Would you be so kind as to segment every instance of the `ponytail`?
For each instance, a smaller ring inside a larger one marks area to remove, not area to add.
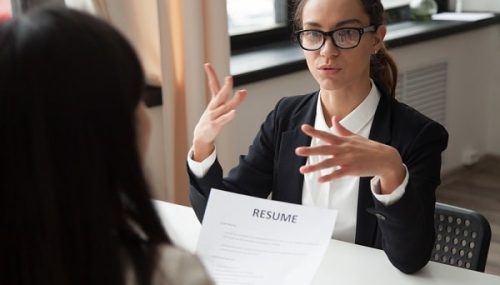
[[[395,92],[398,76],[398,69],[392,57],[388,53],[385,47],[383,47],[374,55],[372,55],[370,62],[370,76],[393,97],[395,97]],[[381,0],[360,0],[365,12],[370,18],[370,24],[378,27],[386,23],[386,15]]]
[[[393,97],[395,97],[395,91],[397,83],[398,75],[398,69],[394,60],[388,53],[388,52],[384,46],[376,54],[371,57],[370,64],[370,76],[378,83],[382,85],[387,92]]]

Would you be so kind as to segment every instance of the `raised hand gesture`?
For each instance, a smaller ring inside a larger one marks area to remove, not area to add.
[[[201,161],[208,157],[213,152],[215,139],[221,131],[223,127],[235,117],[236,109],[243,101],[247,95],[247,90],[239,90],[231,97],[233,85],[233,80],[231,76],[226,76],[222,88],[212,65],[207,62],[204,67],[211,93],[211,99],[204,112],[200,118],[194,130],[193,141],[193,155],[192,159],[196,161]]]
[[[300,147],[296,149],[296,154],[300,156],[305,156],[318,155],[331,157],[316,164],[307,165],[300,167],[300,172],[304,174],[334,167],[338,167],[338,169],[327,175],[319,177],[319,182],[327,182],[331,180],[345,176],[380,176],[382,194],[388,194],[395,190],[397,186],[402,183],[406,173],[400,156],[396,149],[392,147],[363,137],[353,133],[346,129],[333,117],[332,124],[337,131],[337,135],[317,130],[311,126],[306,124],[302,126],[302,131],[309,136],[322,140],[326,144],[314,147]]]

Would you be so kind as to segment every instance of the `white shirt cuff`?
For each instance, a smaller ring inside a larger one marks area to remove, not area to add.
[[[216,159],[216,147],[214,147],[214,151],[204,160],[200,162],[195,161],[192,159],[193,155],[193,149],[191,148],[188,153],[187,162],[188,162],[188,166],[192,173],[198,178],[202,178],[208,171],[211,166],[212,166]]]
[[[371,179],[371,190],[375,198],[380,202],[386,206],[392,205],[401,199],[405,192],[405,189],[408,183],[409,175],[407,167],[403,164],[405,171],[405,177],[402,183],[390,194],[381,194],[380,185],[380,177],[376,176]]]

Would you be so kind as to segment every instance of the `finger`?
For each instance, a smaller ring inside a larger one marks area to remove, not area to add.
[[[320,131],[307,124],[303,124],[301,128],[304,133],[309,136],[317,138],[327,143],[332,144],[337,144],[343,141],[342,140],[342,139],[330,133],[322,131]]]
[[[302,174],[305,174],[322,170],[330,168],[337,166],[337,164],[334,158],[329,158],[315,164],[310,164],[301,166],[299,170]]]
[[[224,104],[225,105],[221,105],[215,109],[211,112],[210,117],[213,120],[215,120],[221,116],[222,116],[227,113],[234,109],[232,109],[226,108],[228,107]]]
[[[351,132],[343,126],[340,123],[335,116],[332,116],[331,120],[332,124],[336,130],[338,135],[343,136],[349,136],[354,134]]]
[[[322,176],[318,178],[318,182],[323,183],[328,182],[335,179],[341,178],[348,175],[347,171],[343,168],[340,168],[327,175]]]
[[[331,145],[319,145],[321,146],[311,147],[297,147],[295,151],[297,155],[301,156],[322,155],[334,155],[336,154],[335,147]]]
[[[222,104],[217,105],[217,108],[223,107],[226,111],[228,111],[232,109],[236,109],[244,100],[248,94],[247,90],[239,90],[235,92],[233,97],[229,99],[227,99],[223,102],[221,102]],[[229,97],[228,94],[219,95],[217,96],[223,96],[215,101],[215,102],[219,102],[225,97]]]
[[[219,127],[221,127],[223,126],[232,120],[233,120],[236,115],[236,110],[233,109],[226,113],[218,117],[214,122],[215,125]]]
[[[229,97],[232,91],[233,84],[233,80],[231,76],[226,76],[225,79],[224,84],[217,94],[212,99],[209,104],[211,108],[216,108],[225,103]]]
[[[213,97],[219,92],[220,88],[220,84],[215,71],[213,67],[210,63],[205,63],[204,65],[204,69],[208,80],[209,89],[210,87],[212,97]]]
[[[233,97],[228,101],[226,105],[227,105],[228,109],[235,109],[240,106],[240,104],[244,101],[248,94],[248,91],[243,89],[239,90],[238,90]]]
[[[236,109],[243,102],[247,95],[247,91],[245,90],[240,90],[235,93],[235,96],[225,103],[217,107],[212,112],[211,118],[216,118],[230,111],[231,110]]]

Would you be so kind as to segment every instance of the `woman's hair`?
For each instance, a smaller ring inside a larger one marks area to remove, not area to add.
[[[155,263],[157,246],[170,242],[153,207],[142,170],[135,129],[135,114],[144,86],[144,77],[138,58],[124,37],[106,23],[83,13],[61,7],[45,7],[4,23],[0,27],[0,264],[0,284],[125,284],[127,274],[133,271],[140,284],[149,284]]]
[[[398,75],[398,69],[392,57],[388,53],[384,45],[377,53],[371,57],[370,66],[370,76],[393,96],[395,96],[395,92]],[[385,15],[383,6],[380,0],[359,0],[362,5],[366,14],[369,16],[371,25],[379,26],[385,24]],[[295,3],[295,11],[293,19],[294,28],[298,30],[302,29],[302,19],[303,9],[308,0],[297,0]]]

